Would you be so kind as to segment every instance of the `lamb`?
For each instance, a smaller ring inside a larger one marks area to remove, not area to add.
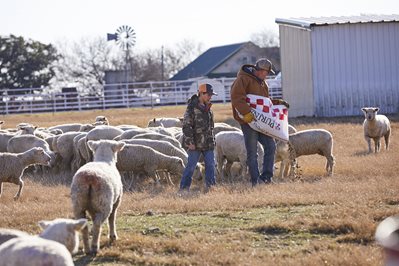
[[[368,152],[370,153],[372,152],[371,143],[371,139],[375,140],[374,141],[375,147],[375,153],[378,153],[380,150],[380,139],[384,136],[386,150],[390,149],[389,148],[389,144],[391,132],[391,128],[389,119],[384,115],[376,115],[380,108],[369,107],[362,108],[363,113],[364,111],[365,119],[363,125],[364,133],[364,137],[367,142],[368,146]]]
[[[43,232],[39,234],[40,237],[46,239],[55,241],[65,245],[68,250],[72,255],[78,252],[79,242],[79,232],[83,230],[87,225],[87,219],[81,219],[77,220],[71,219],[58,218],[50,221],[44,220],[39,222],[39,226],[43,229]]]
[[[47,142],[44,140],[33,135],[22,135],[18,136],[15,136],[11,138],[8,142],[7,149],[8,152],[13,153],[21,153],[26,151],[34,147],[41,147],[51,158],[51,160],[49,165],[51,168],[54,164],[56,156],[55,154],[50,148]]]
[[[20,197],[24,184],[22,180],[23,173],[26,168],[30,165],[38,164],[45,165],[49,165],[51,158],[42,148],[38,147],[34,147],[22,153],[13,154],[11,153],[0,153],[0,197],[2,192],[2,182],[8,182],[13,183],[19,185],[19,189],[14,198],[16,200]]]
[[[182,127],[182,118],[152,118],[148,123],[147,127]]]
[[[247,167],[246,160],[247,162],[247,153],[245,145],[244,138],[242,132],[234,131],[224,131],[216,134],[215,139],[216,144],[215,151],[215,155],[218,173],[220,174],[223,180],[225,174],[223,170],[224,160],[227,160],[228,163],[232,163],[236,161],[239,161],[241,165],[241,172],[246,171]],[[263,164],[263,157],[264,153],[263,148],[258,142],[258,166],[261,168]]]
[[[181,175],[184,169],[184,164],[182,159],[178,157],[166,155],[157,151],[152,148],[143,145],[133,144],[126,144],[125,148],[118,155],[117,167],[120,172],[124,171],[128,172],[139,173],[143,172],[147,174],[147,176],[156,177],[156,170],[165,170],[169,172],[174,175]]]
[[[71,197],[74,215],[77,219],[86,217],[86,212],[89,213],[93,221],[92,235],[93,239],[90,247],[88,227],[83,228],[83,234],[84,252],[96,255],[100,245],[101,226],[108,218],[109,236],[111,243],[117,239],[115,222],[117,209],[121,202],[123,191],[121,177],[116,167],[117,157],[117,153],[123,150],[125,144],[111,140],[102,140],[98,141],[88,141],[88,146],[94,153],[94,160],[82,166],[76,173],[73,178],[71,188]]]
[[[291,170],[290,174],[293,175],[295,174],[295,165],[294,160],[299,157],[303,155],[309,155],[318,154],[326,157],[327,161],[326,166],[326,170],[328,175],[333,175],[333,169],[335,162],[334,157],[332,153],[333,147],[333,138],[332,134],[328,131],[323,129],[310,129],[308,130],[299,131],[293,134],[289,135],[289,142],[277,141],[276,154],[275,158],[275,162],[281,161],[280,178],[282,178],[284,172],[287,173],[285,169],[287,169],[289,162],[291,165]]]
[[[44,220],[39,222],[39,226],[44,230],[38,236],[42,238],[55,241],[60,243],[64,245],[72,255],[73,254],[77,253],[79,245],[79,233],[87,224],[87,219],[82,219],[78,220],[58,218],[51,221]],[[0,245],[5,242],[13,238],[19,237],[30,236],[28,233],[19,230],[11,229],[0,228]]]
[[[36,236],[23,236],[14,238],[0,245],[0,266],[24,265],[37,266],[47,265],[68,266],[72,266],[74,265],[72,257],[70,253],[64,245],[55,241],[49,240]]]

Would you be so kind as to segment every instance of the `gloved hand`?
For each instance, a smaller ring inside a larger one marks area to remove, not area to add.
[[[250,112],[246,114],[245,114],[242,119],[245,123],[249,123],[255,120],[255,119],[254,115]]]
[[[281,99],[273,99],[272,102],[274,105],[285,105],[288,109],[290,106],[285,100]]]

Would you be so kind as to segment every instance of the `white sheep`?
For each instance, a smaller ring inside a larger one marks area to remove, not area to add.
[[[59,167],[61,171],[70,170],[71,168],[71,163],[74,155],[74,151],[73,141],[76,136],[82,134],[82,132],[68,132],[60,135],[55,140],[55,144],[53,141],[53,151],[59,155],[61,159],[61,161]]]
[[[220,132],[227,131],[231,131],[242,132],[241,129],[234,127],[226,123],[218,122],[216,122],[214,126],[213,132],[215,136]]]
[[[114,140],[119,140],[130,139],[137,135],[141,134],[150,133],[154,133],[148,129],[144,128],[136,127],[137,128],[132,128],[125,131],[121,134],[120,135],[115,137]]]
[[[329,131],[322,129],[310,129],[306,130],[300,131],[289,135],[289,142],[277,141],[276,149],[275,162],[281,161],[280,178],[287,174],[288,165],[291,164],[291,170],[290,174],[291,176],[295,174],[295,159],[301,156],[319,154],[327,158],[326,169],[328,175],[333,175],[333,169],[335,161],[332,151],[333,151],[333,136]]]
[[[60,218],[52,220],[44,220],[39,222],[39,226],[44,230],[38,235],[42,238],[55,241],[65,245],[68,250],[72,255],[78,252],[79,244],[79,234],[83,229],[83,228],[87,226],[87,219],[77,219],[79,220]]]
[[[74,265],[72,257],[69,251],[63,244],[36,236],[23,236],[14,238],[0,245],[0,266],[21,266],[25,265],[34,266],[52,265],[56,266],[72,266]]]
[[[237,161],[241,163],[241,174],[246,173],[247,167],[247,151],[245,145],[244,137],[242,132],[236,131],[223,131],[216,134],[215,139],[216,144],[215,151],[215,155],[217,168],[218,172],[223,180],[225,176],[225,171],[223,171],[223,167],[225,160],[230,164]],[[263,148],[258,142],[258,167],[262,168],[263,163],[263,159],[264,153]],[[229,168],[229,165],[226,166]]]
[[[145,139],[160,140],[167,141],[177,148],[182,149],[183,149],[180,143],[176,138],[164,135],[159,133],[153,132],[149,133],[138,134],[130,139]]]
[[[181,175],[184,170],[184,164],[182,159],[178,157],[166,155],[157,151],[152,148],[143,145],[133,144],[126,144],[125,148],[121,151],[118,155],[117,167],[119,171],[124,172],[132,172],[136,174],[144,172],[147,176],[156,177],[156,170],[165,170],[173,175]]]
[[[16,136],[16,133],[8,132],[1,132],[0,135],[0,152],[5,152],[9,151],[7,149],[8,142],[12,137]]]
[[[100,115],[101,116],[97,116],[95,119],[95,123],[105,125],[109,125],[109,119],[108,121],[107,117]]]
[[[19,135],[13,137],[8,141],[7,150],[8,152],[13,153],[21,153],[26,151],[34,147],[41,147],[51,158],[51,160],[49,166],[53,168],[55,161],[56,157],[55,153],[51,150],[49,144],[44,140],[40,138],[33,135]]]
[[[28,236],[29,234],[25,232],[18,230],[14,229],[0,228],[0,245],[5,242],[13,238],[24,236]]]
[[[99,141],[88,141],[88,147],[94,152],[93,161],[82,166],[76,173],[73,178],[71,188],[71,197],[74,215],[77,219],[86,217],[86,211],[91,217],[93,222],[92,235],[93,239],[91,245],[89,242],[89,234],[87,226],[83,230],[83,237],[84,249],[86,253],[96,254],[100,246],[101,225],[108,219],[109,232],[109,236],[111,243],[117,239],[115,220],[116,222],[116,213],[121,201],[123,192],[123,188],[120,174],[116,167],[117,153],[124,149],[125,144],[111,140],[101,140]]]
[[[164,128],[171,127],[182,127],[182,118],[152,118],[148,123],[147,127],[166,127]]]
[[[64,124],[48,127],[48,130],[62,130],[63,133],[74,131],[80,131],[81,128],[83,124],[79,123],[71,123],[69,124]]]
[[[24,184],[22,177],[25,169],[30,165],[39,164],[44,165],[48,165],[51,159],[49,155],[40,147],[34,147],[22,153],[18,153],[14,154],[10,153],[0,153],[0,197],[2,192],[2,183],[5,182],[13,183],[19,185],[19,189],[13,199],[18,199],[21,195]]]
[[[82,139],[81,145],[85,143],[85,138],[87,134],[87,132],[81,132],[81,133],[73,138],[73,156],[71,164],[71,170],[74,174],[85,162],[86,164],[86,158],[84,158],[80,151],[79,145],[79,141]],[[86,147],[87,146],[83,145],[83,148],[86,149]],[[85,154],[87,154],[87,152],[85,149]]]
[[[367,142],[368,146],[368,152],[370,153],[372,152],[371,143],[371,139],[375,140],[374,141],[375,147],[375,153],[378,153],[380,150],[380,139],[384,136],[386,150],[390,149],[389,148],[389,144],[391,132],[391,128],[389,119],[384,115],[378,115],[379,108],[369,107],[365,107],[361,109],[364,113],[365,119],[363,125],[364,133],[364,137]]]

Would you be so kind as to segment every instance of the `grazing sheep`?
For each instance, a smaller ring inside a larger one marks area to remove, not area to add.
[[[389,144],[391,132],[391,128],[389,119],[384,115],[376,115],[380,108],[369,107],[362,108],[363,113],[364,111],[365,119],[363,125],[364,133],[364,137],[367,142],[368,146],[368,152],[370,153],[372,152],[371,143],[371,139],[373,139],[375,144],[375,153],[378,153],[380,150],[380,139],[384,136],[386,150],[390,149],[389,148]]]
[[[247,167],[247,153],[245,145],[243,133],[236,131],[226,131],[220,132],[215,136],[216,147],[215,148],[215,154],[216,162],[218,173],[223,180],[225,177],[225,171],[223,171],[223,167],[225,159],[230,164],[237,161],[241,163],[241,174],[246,173]],[[264,153],[263,148],[258,142],[258,164],[261,169],[263,162],[263,157]]]
[[[88,141],[88,147],[94,152],[93,161],[82,166],[76,173],[73,178],[71,188],[71,197],[74,215],[77,219],[86,217],[86,211],[91,216],[93,223],[92,233],[93,239],[90,247],[88,227],[83,228],[83,237],[84,249],[86,253],[96,254],[100,246],[101,225],[108,219],[109,233],[109,237],[111,242],[117,239],[115,220],[116,220],[116,213],[121,201],[123,192],[123,188],[120,174],[116,167],[117,153],[124,149],[125,144],[111,140],[102,140],[98,141]]]
[[[58,266],[72,266],[74,265],[72,257],[69,251],[63,244],[36,236],[23,236],[14,238],[0,245],[0,266],[24,266],[22,265],[37,266],[49,265]]]
[[[140,173],[144,172],[147,176],[156,177],[156,170],[165,170],[170,173],[174,175],[181,175],[184,169],[184,164],[182,159],[178,157],[166,155],[157,151],[152,148],[143,145],[133,144],[126,144],[125,148],[121,151],[118,155],[117,167],[119,171],[131,172],[135,173]]]
[[[71,168],[71,163],[74,155],[73,148],[74,148],[73,143],[74,137],[83,133],[79,132],[68,132],[60,135],[56,139],[54,144],[53,142],[53,151],[57,153],[60,157],[61,159],[60,166],[60,170],[64,171],[66,170],[70,170]]]
[[[81,154],[79,146],[79,142],[82,138],[83,139],[81,143],[82,144],[86,143],[85,142],[85,138],[87,134],[87,132],[81,132],[81,133],[73,138],[73,156],[71,164],[71,171],[74,173],[83,165],[86,163],[86,158]],[[86,146],[84,144],[85,154],[87,154]]]
[[[147,127],[166,127],[164,128],[171,127],[182,127],[182,118],[152,118],[148,123]]]
[[[80,219],[78,220],[70,219],[59,218],[49,221],[44,220],[39,222],[39,226],[45,231],[39,234],[40,237],[46,239],[55,241],[65,245],[68,250],[71,254],[77,253],[79,245],[79,233],[83,228],[87,226],[87,219]]]
[[[137,127],[135,128],[129,129],[125,131],[121,134],[120,135],[115,137],[114,140],[119,140],[130,139],[137,135],[141,134],[150,133],[154,133],[148,129],[144,128]]]
[[[159,133],[152,132],[150,133],[146,133],[137,135],[130,139],[146,139],[159,140],[166,141],[170,143],[177,148],[182,149],[183,149],[179,141],[175,138],[164,135]]]
[[[233,131],[242,132],[241,129],[234,127],[226,123],[218,122],[214,124],[214,130],[213,130],[215,137],[219,132],[226,131]]]
[[[332,153],[333,147],[333,138],[332,134],[328,131],[323,129],[311,129],[307,130],[299,131],[290,135],[289,136],[289,142],[277,141],[276,150],[275,162],[282,161],[280,172],[280,178],[284,177],[283,176],[283,172],[287,173],[285,169],[288,169],[288,164],[292,165],[290,175],[295,175],[295,166],[294,159],[299,157],[303,155],[309,155],[318,154],[323,156],[327,158],[326,169],[329,176],[333,175],[333,169],[335,162],[334,157]]]
[[[19,230],[13,229],[0,228],[0,245],[9,240],[13,238],[24,236],[28,236],[29,234],[25,232]]]
[[[5,182],[13,183],[19,185],[19,189],[14,198],[15,200],[19,198],[22,192],[24,184],[22,180],[23,173],[26,168],[30,165],[39,164],[44,165],[48,165],[51,159],[49,155],[40,147],[34,147],[29,150],[22,153],[13,154],[11,153],[0,153],[0,197],[2,192],[2,183]]]

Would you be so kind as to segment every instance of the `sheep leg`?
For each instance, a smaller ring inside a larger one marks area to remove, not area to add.
[[[331,176],[333,175],[334,158],[333,156],[332,156],[333,155],[327,157],[327,159],[326,170],[328,175]]]
[[[365,139],[368,145],[368,152],[371,153],[372,152],[371,145],[371,138],[370,138],[366,136],[365,135]]]
[[[390,130],[384,135],[385,143],[386,150],[389,150],[390,133]]]
[[[109,229],[109,233],[110,243],[113,243],[116,239],[117,241],[118,237],[116,231],[116,226],[115,221],[117,209],[121,201],[121,197],[119,197],[113,206],[112,212],[111,213],[108,219]]]
[[[18,191],[14,197],[14,200],[18,200],[22,192],[22,191],[24,184],[24,182],[20,179],[22,178],[20,178],[18,183],[19,187]]]
[[[3,184],[4,183],[0,182],[0,197],[1,197],[3,189]]]
[[[92,255],[96,255],[99,249],[100,245],[101,226],[106,219],[103,214],[97,214],[95,217],[94,221],[93,219],[92,237],[93,235],[91,252]]]
[[[378,153],[380,150],[380,138],[374,138],[375,148],[375,153]]]
[[[89,225],[83,227],[81,233],[82,231],[82,235],[84,251],[87,254],[89,254],[91,248],[89,240]],[[86,218],[86,217],[84,209],[79,211],[74,211],[75,220],[76,219]]]

